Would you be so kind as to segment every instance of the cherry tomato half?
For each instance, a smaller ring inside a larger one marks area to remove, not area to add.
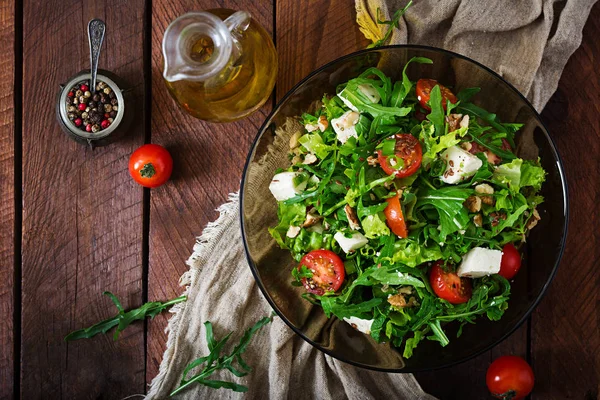
[[[395,156],[403,162],[403,166],[399,168],[394,168],[395,166],[390,164],[395,162],[392,157],[384,156],[381,150],[378,150],[378,157],[379,163],[384,172],[389,175],[395,174],[396,178],[401,178],[409,176],[415,173],[421,165],[422,157],[422,148],[417,138],[410,134],[396,134],[392,136],[395,140]]]
[[[435,80],[431,79],[418,79],[416,87],[416,94],[421,106],[427,110],[432,110],[428,104],[430,97],[430,92],[436,85],[440,87],[442,98],[442,105],[445,111],[447,106],[447,100],[454,104],[458,101],[457,97],[453,94],[451,90],[444,86],[440,84]]]
[[[394,197],[386,199],[386,201],[388,204],[384,210],[384,214],[386,218],[386,222],[388,226],[392,231],[396,235],[402,238],[406,238],[408,234],[406,223],[404,219],[400,202],[400,198],[397,193]]]
[[[499,274],[505,278],[510,280],[516,275],[519,270],[521,266],[521,258],[520,254],[516,248],[512,243],[507,243],[503,248],[502,252],[503,252]]]
[[[521,358],[516,356],[502,356],[494,361],[487,370],[486,377],[486,383],[491,394],[498,399],[522,399],[530,393],[534,386],[534,374],[529,364]]]
[[[302,282],[307,291],[318,295],[322,295],[327,291],[337,291],[341,286],[345,277],[345,268],[342,260],[337,254],[331,251],[322,249],[312,251],[305,255],[301,260],[298,269],[305,265],[314,275],[310,278],[302,278]]]
[[[129,172],[135,181],[144,187],[153,188],[157,187],[165,183],[169,178],[172,172],[173,166],[173,161],[169,152],[162,146],[154,144],[146,144],[137,149],[131,156],[129,162]]]
[[[430,272],[430,284],[436,295],[452,304],[459,304],[467,302],[470,298],[472,293],[471,281],[466,278],[461,278],[455,273],[448,270],[444,270],[443,265],[443,261],[439,259],[433,266]]]

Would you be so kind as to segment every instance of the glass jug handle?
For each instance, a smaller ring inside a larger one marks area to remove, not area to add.
[[[251,19],[250,14],[244,11],[237,11],[226,19],[223,21],[233,36],[241,35],[249,26]]]

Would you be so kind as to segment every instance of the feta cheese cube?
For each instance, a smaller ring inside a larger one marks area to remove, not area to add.
[[[334,240],[336,240],[344,252],[347,253],[353,250],[356,250],[364,246],[368,243],[368,239],[364,235],[359,232],[353,232],[351,237],[347,237],[341,232],[337,232],[334,236]]]
[[[297,185],[294,182],[295,178],[300,174],[297,172],[282,172],[274,176],[269,186],[271,192],[277,201],[283,201],[293,197],[299,194],[306,188],[307,182],[306,180]]]
[[[368,334],[372,333],[371,332],[371,328],[374,321],[373,319],[369,320],[362,319],[355,317],[347,317],[349,318],[344,318],[344,321],[351,325],[351,326],[359,331]]]
[[[441,155],[442,160],[446,163],[446,169],[440,178],[444,182],[450,184],[455,184],[474,175],[478,169],[483,165],[482,161],[476,156],[464,150],[457,146],[452,146],[445,150]]]
[[[359,113],[352,111],[348,111],[338,118],[333,119],[331,120],[333,128],[339,141],[343,144],[351,137],[358,137],[355,126],[357,123],[360,116]]]
[[[458,277],[478,278],[489,275],[496,274],[500,271],[500,268],[502,256],[502,251],[478,247],[475,247],[462,257],[462,261],[457,271]]]

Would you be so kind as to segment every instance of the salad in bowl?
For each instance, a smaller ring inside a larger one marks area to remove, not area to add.
[[[289,139],[289,167],[277,170],[268,186],[278,206],[278,223],[268,230],[279,246],[289,251],[297,263],[290,272],[293,285],[305,287],[304,299],[322,308],[327,317],[337,317],[380,342],[387,342],[401,349],[404,357],[409,359],[421,340],[433,340],[445,347],[450,341],[444,326],[452,321],[459,324],[458,335],[479,318],[499,321],[510,304],[511,280],[518,280],[521,262],[520,245],[541,218],[536,208],[543,200],[539,193],[547,175],[538,160],[524,160],[515,154],[515,135],[519,134],[520,124],[502,122],[492,113],[471,103],[474,96],[486,96],[476,87],[455,93],[441,82],[423,77],[414,82],[406,73],[409,63],[431,64],[431,59],[414,56],[404,67],[401,79],[395,82],[378,69],[371,68],[337,87],[336,93],[324,93],[320,106],[299,116],[304,128]]]

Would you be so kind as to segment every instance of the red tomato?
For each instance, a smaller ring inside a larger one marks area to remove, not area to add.
[[[406,223],[404,219],[401,207],[399,194],[391,198],[385,199],[388,204],[384,211],[385,216],[387,225],[392,231],[396,235],[402,238],[406,238],[408,234]]]
[[[395,174],[396,178],[401,178],[409,176],[415,173],[421,165],[422,157],[422,148],[417,138],[410,134],[396,134],[392,136],[396,140],[395,147],[395,156],[403,161],[404,165],[400,168],[396,169],[390,163],[394,161],[387,156],[383,156],[382,151],[378,149],[378,159],[381,167],[386,174],[390,175]]]
[[[137,149],[131,156],[129,162],[129,171],[134,180],[144,187],[153,188],[157,187],[165,183],[169,178],[172,172],[173,164],[172,158],[168,151],[163,147],[155,144],[146,144]]]
[[[514,356],[502,356],[494,361],[487,370],[486,377],[486,383],[492,395],[497,398],[502,399],[521,399],[528,395],[532,390],[534,386],[534,375],[532,370],[528,363],[520,357]]]
[[[507,243],[503,248],[503,252],[499,274],[505,278],[510,280],[516,275],[519,270],[521,266],[521,258],[520,254],[516,248],[512,243]]]
[[[342,260],[337,254],[331,251],[322,249],[312,251],[305,255],[301,260],[298,266],[299,271],[304,264],[314,275],[310,278],[302,278],[302,282],[307,291],[318,295],[322,295],[327,291],[337,291],[341,286],[345,277],[345,268]]]
[[[436,295],[452,304],[459,304],[467,302],[470,298],[472,293],[471,281],[465,278],[461,278],[455,273],[450,271],[446,271],[441,267],[444,265],[442,260],[438,260],[433,266],[430,272],[430,284]]]
[[[430,106],[427,104],[430,99],[430,92],[436,85],[440,87],[442,98],[442,105],[445,111],[447,107],[447,100],[454,104],[458,101],[457,97],[446,87],[440,84],[436,80],[430,79],[418,79],[416,87],[416,94],[421,106],[427,110],[431,110]]]

